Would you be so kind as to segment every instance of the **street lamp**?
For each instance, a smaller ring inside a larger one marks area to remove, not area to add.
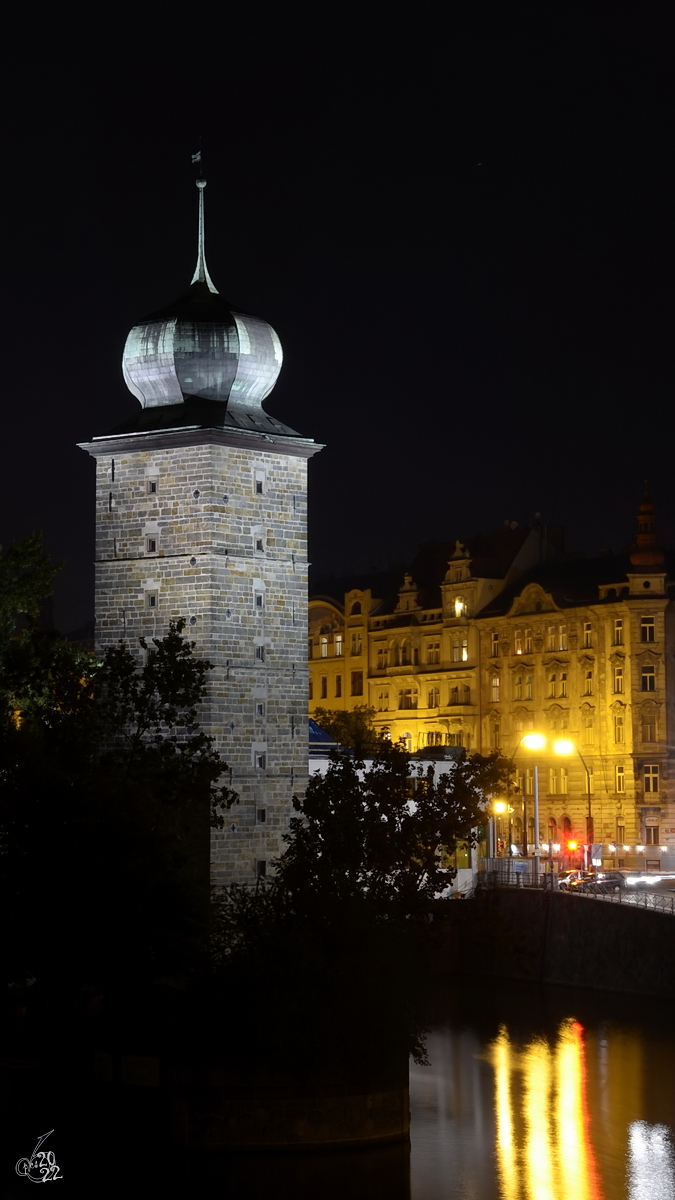
[[[535,764],[533,770],[534,833],[535,838],[534,843],[534,855],[538,860],[540,853],[539,812],[539,798],[538,765]],[[525,735],[520,742],[531,750],[539,750],[543,748],[545,744],[545,739],[542,734],[534,733]],[[527,844],[527,832],[526,834],[526,846]],[[537,865],[537,875],[538,873],[538,863]]]
[[[562,739],[555,742],[553,746],[554,752],[562,756],[568,756],[576,753],[579,757],[586,773],[587,791],[587,842],[591,848],[591,862],[592,860],[592,848],[594,836],[591,790],[591,779],[590,770],[586,762],[576,744],[570,740],[566,739]]]

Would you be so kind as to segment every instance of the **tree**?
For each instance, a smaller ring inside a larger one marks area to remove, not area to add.
[[[369,757],[378,753],[387,739],[374,728],[375,708],[364,705],[359,705],[350,711],[332,710],[319,707],[315,709],[314,717],[317,722],[342,748],[352,750],[359,757]]]
[[[13,636],[19,616],[23,614],[34,620],[38,617],[40,605],[52,592],[52,584],[61,564],[53,563],[45,553],[42,533],[33,533],[20,542],[12,543],[4,554],[0,554],[0,661],[3,656]]]
[[[313,776],[303,800],[296,800],[285,851],[276,864],[276,875],[253,891],[233,887],[216,899],[214,953],[224,1006],[240,995],[248,997],[244,1012],[235,1013],[243,1044],[263,1047],[267,996],[275,994],[276,1029],[285,1022],[293,1029],[292,1058],[310,1063],[334,1053],[337,1061],[385,1060],[388,1054],[411,1054],[424,1061],[424,1035],[434,974],[435,932],[448,900],[441,897],[456,872],[442,867],[441,847],[472,840],[488,796],[505,785],[509,765],[496,755],[465,757],[447,764],[449,770],[435,778],[434,767],[414,770],[406,752],[385,742],[368,770],[363,761],[336,754],[325,777]],[[285,1053],[271,1034],[263,1054],[278,1060]]]
[[[366,770],[362,761],[335,756],[325,777],[312,776],[304,800],[293,801],[299,816],[291,820],[286,850],[278,864],[280,878],[292,893],[306,892],[340,904],[358,897],[386,920],[393,912],[409,917],[428,912],[457,871],[442,866],[441,847],[454,848],[458,841],[474,842],[473,830],[482,822],[485,798],[508,784],[507,764],[496,754],[467,756],[447,762],[447,770],[435,776],[434,767],[412,769],[407,753],[385,742],[370,769]]]
[[[115,980],[140,980],[201,970],[208,952],[210,825],[222,825],[224,811],[237,797],[222,781],[227,768],[197,721],[210,664],[195,657],[193,643],[182,637],[185,621],[172,623],[166,636],[140,645],[146,656],[143,665],[124,643],[110,648],[98,663],[54,634],[45,639],[30,629],[13,641],[7,656],[13,667],[11,697],[0,732],[0,829],[3,857],[0,897],[5,912],[3,962],[7,974],[31,974],[54,980],[93,978],[110,987]]]

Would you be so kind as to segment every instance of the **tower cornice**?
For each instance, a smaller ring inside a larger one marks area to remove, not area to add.
[[[288,455],[308,459],[325,447],[321,444],[305,438],[266,434],[238,429],[186,429],[150,433],[146,432],[104,435],[93,438],[90,442],[77,443],[79,447],[96,457],[103,454],[119,454],[168,448],[208,445],[219,445],[278,452]]]

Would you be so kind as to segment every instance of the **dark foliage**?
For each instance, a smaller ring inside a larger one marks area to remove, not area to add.
[[[210,825],[223,823],[223,812],[237,797],[221,783],[226,767],[197,721],[210,664],[194,657],[194,645],[182,636],[184,621],[172,623],[166,636],[141,644],[142,658],[120,642],[99,661],[31,620],[5,644],[0,705],[0,901],[3,913],[0,966],[7,982],[35,976],[43,987],[119,990],[164,977],[182,981],[204,971],[208,955]],[[15,567],[1,575],[12,583],[4,601],[8,626],[21,610],[35,612],[52,576],[43,564],[41,581],[33,575],[30,596],[19,594]],[[20,563],[29,558],[34,539],[11,560]]]
[[[485,797],[505,785],[506,764],[496,756],[463,758],[435,780],[433,767],[413,777],[407,754],[385,742],[369,771],[360,762],[336,756],[325,778],[313,777],[286,838],[287,848],[273,877],[254,892],[234,886],[217,899],[214,943],[217,992],[226,1010],[233,997],[247,995],[247,1007],[236,1015],[244,1046],[254,1044],[272,1061],[283,1067],[291,1051],[294,1062],[382,1060],[390,1054],[410,1053],[424,1060],[424,1034],[437,952],[436,933],[449,900],[441,897],[456,872],[442,869],[441,847],[472,841],[472,830],[480,821]],[[278,1029],[293,1028],[292,1045],[278,1039]],[[268,1021],[268,996],[274,995],[274,1023]]]

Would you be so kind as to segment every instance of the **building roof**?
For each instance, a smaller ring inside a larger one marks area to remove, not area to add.
[[[531,583],[537,583],[547,592],[561,609],[591,604],[616,602],[617,596],[613,595],[600,599],[599,587],[615,584],[629,586],[628,574],[636,574],[636,567],[631,564],[630,555],[626,554],[607,555],[589,559],[564,560],[542,564],[525,573],[504,589],[477,614],[481,619],[504,615],[509,612],[514,601]],[[675,569],[675,554],[665,555],[666,562],[663,569]]]

